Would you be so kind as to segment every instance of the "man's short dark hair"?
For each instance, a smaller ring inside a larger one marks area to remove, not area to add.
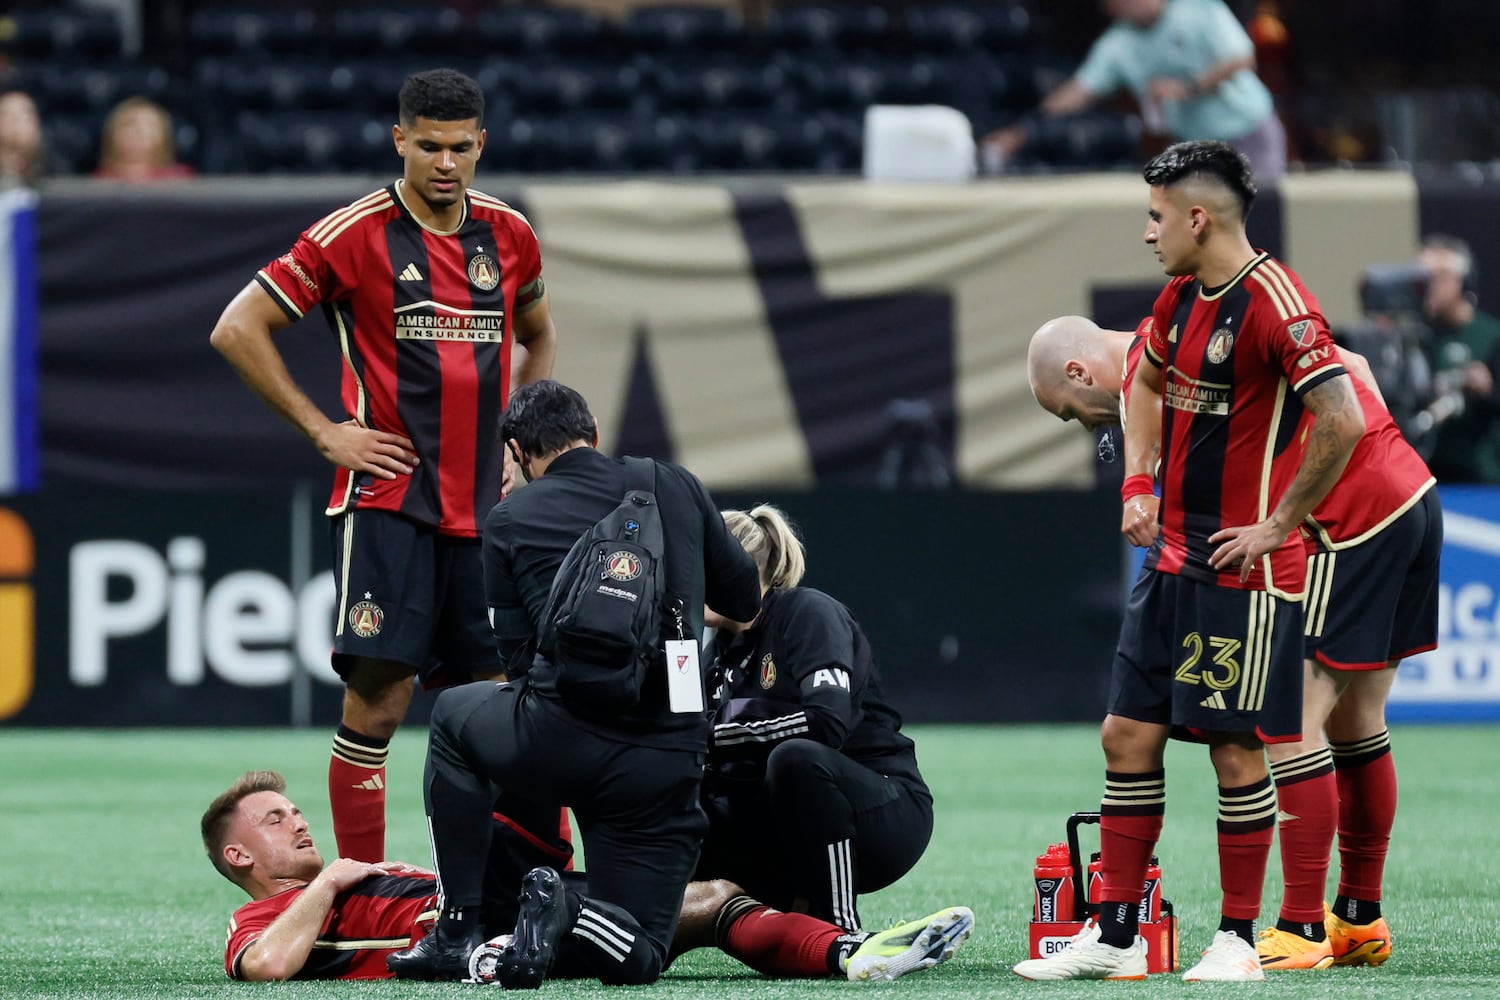
[[[554,380],[546,379],[522,386],[513,392],[503,419],[501,434],[504,441],[516,440],[524,455],[540,457],[560,451],[579,439],[592,442],[595,431],[595,420],[582,396],[576,391]]]
[[[462,121],[474,118],[482,128],[485,108],[485,98],[482,90],[472,78],[456,70],[441,68],[413,74],[405,80],[399,94],[399,120],[405,126],[411,125],[419,117],[435,121]]]
[[[243,799],[253,794],[264,791],[284,793],[286,786],[285,778],[276,771],[251,771],[245,773],[211,803],[201,819],[201,833],[206,853],[216,869],[230,881],[238,883],[233,872],[223,858],[222,849],[227,838],[227,831],[234,814]]]
[[[1203,177],[1217,181],[1231,192],[1239,203],[1241,220],[1247,218],[1258,189],[1250,165],[1243,154],[1228,144],[1217,141],[1199,140],[1176,143],[1149,161],[1143,169],[1143,176],[1148,185],[1168,187],[1190,177]]]

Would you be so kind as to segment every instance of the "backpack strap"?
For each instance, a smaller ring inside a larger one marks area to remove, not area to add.
[[[655,495],[656,491],[657,467],[656,462],[649,458],[625,457],[624,461],[625,465],[627,491],[644,491]]]

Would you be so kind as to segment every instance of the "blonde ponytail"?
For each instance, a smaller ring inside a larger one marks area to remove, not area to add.
[[[747,512],[735,510],[722,511],[722,515],[730,532],[756,562],[762,586],[772,589],[789,589],[797,586],[805,572],[805,549],[788,517],[774,505],[762,504]]]

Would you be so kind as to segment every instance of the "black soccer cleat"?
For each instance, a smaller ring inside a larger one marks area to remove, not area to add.
[[[456,927],[439,920],[432,930],[411,948],[387,956],[387,969],[398,979],[457,981],[467,978],[469,974],[469,957],[474,950],[485,943],[485,937],[481,929],[476,927],[471,931],[461,925]]]
[[[494,976],[505,989],[538,989],[550,971],[558,946],[570,928],[566,890],[561,876],[551,867],[533,868],[523,879],[519,900],[519,912],[512,941],[499,955]]]

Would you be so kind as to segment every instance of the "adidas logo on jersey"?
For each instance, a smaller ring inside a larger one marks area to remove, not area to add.
[[[409,263],[399,275],[399,279],[403,281],[420,281],[424,280],[423,274],[414,263]]]
[[[353,785],[350,787],[374,791],[384,789],[384,784],[382,779],[378,773],[361,782]]]
[[[1200,707],[1219,710],[1226,710],[1226,705],[1221,691],[1215,693],[1199,702]]]

